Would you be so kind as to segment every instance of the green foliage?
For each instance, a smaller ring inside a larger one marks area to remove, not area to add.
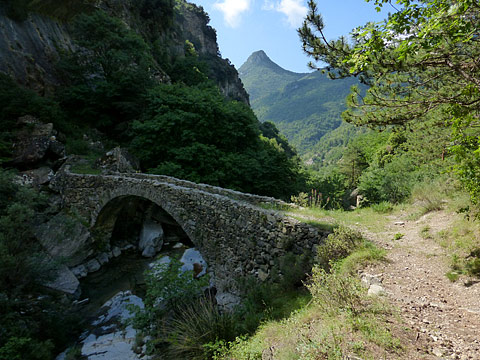
[[[363,241],[363,243],[360,243],[356,248],[350,255],[343,259],[338,262],[337,271],[342,274],[347,274],[353,276],[357,275],[357,271],[369,264],[380,262],[385,260],[386,251],[376,246],[372,243],[368,241]]]
[[[347,182],[344,175],[342,174],[336,169],[331,170],[326,169],[322,172],[317,172],[305,170],[306,184],[305,188],[309,191],[312,189],[317,189],[316,198],[323,209],[337,209],[343,207],[343,201],[348,190],[347,187]],[[311,203],[310,196],[306,194],[307,200],[306,204]]]
[[[5,74],[0,74],[0,163],[10,159],[12,148],[12,137],[14,132],[17,127],[17,119],[22,116],[27,115],[32,115],[47,123],[53,122],[57,129],[63,130],[64,126],[63,114],[57,103],[50,99],[41,97],[31,90],[26,90],[15,83],[15,81]]]
[[[35,210],[44,205],[44,199],[31,189],[19,186],[13,183],[12,175],[0,169],[0,252],[2,259],[0,263],[0,290],[9,296],[15,296],[45,281],[49,270],[43,260],[44,256],[40,247],[33,235],[33,225]]]
[[[480,257],[473,257],[469,259],[468,259],[465,264],[465,269],[467,273],[467,274],[475,276],[480,276]]]
[[[317,253],[316,262],[326,269],[330,268],[331,264],[341,259],[346,257],[359,245],[363,238],[359,232],[346,227],[341,226],[334,229],[333,233],[328,236],[324,244],[317,247]]]
[[[374,204],[371,206],[372,210],[378,213],[382,213],[384,214],[389,213],[393,211],[393,205],[389,202],[384,201],[377,204]]]
[[[5,9],[7,16],[13,20],[19,22],[26,20],[28,16],[29,10],[29,6],[30,0],[1,0],[0,3]]]
[[[101,11],[96,11],[90,15],[82,14],[76,17],[73,27],[73,36],[77,45],[87,50],[66,55],[60,65],[64,75],[64,81],[70,84],[57,93],[63,107],[67,110],[69,117],[79,124],[86,122],[100,130],[114,130],[113,135],[119,135],[124,129],[126,123],[139,115],[142,108],[143,99],[146,89],[153,84],[153,73],[155,66],[149,47],[140,36],[130,29],[119,19],[112,17]]]
[[[404,236],[404,234],[400,233],[396,233],[393,238],[393,240],[399,240],[403,238]]]
[[[220,312],[213,299],[209,297],[202,297],[198,301],[181,308],[177,312],[171,321],[169,321],[166,327],[166,336],[167,349],[164,354],[167,359],[196,359],[200,360],[211,358],[212,352],[211,344],[219,340],[224,341],[230,341],[234,340],[237,333],[237,328],[236,319],[232,313],[228,312]]]
[[[8,359],[17,360],[30,359],[34,360],[49,359],[52,355],[53,346],[52,341],[40,342],[31,338],[23,337],[10,337],[6,343],[0,348],[0,359]]]
[[[139,0],[134,3],[139,10],[139,14],[144,22],[148,23],[145,25],[154,26],[163,30],[164,30],[173,25],[174,9],[175,0]]]
[[[475,203],[479,199],[478,157],[479,140],[478,104],[480,91],[477,79],[480,68],[475,59],[479,53],[478,36],[480,7],[474,1],[458,2],[450,0],[419,1],[397,0],[403,6],[381,23],[369,23],[354,30],[352,44],[343,38],[327,42],[324,35],[324,24],[315,2],[309,0],[310,11],[299,33],[303,43],[304,51],[316,61],[326,62],[333,78],[358,77],[364,83],[370,86],[365,96],[358,88],[353,88],[347,102],[348,109],[343,115],[346,120],[355,124],[384,128],[390,125],[401,125],[405,126],[427,122],[434,126],[436,135],[444,134],[445,124],[452,129],[453,142],[448,145],[448,136],[441,141],[432,142],[424,141],[426,147],[441,145],[443,149],[438,154],[437,149],[430,153],[445,159],[446,145],[451,147],[457,162],[456,171]],[[379,9],[388,1],[375,1]]]
[[[274,139],[259,137],[258,122],[249,108],[242,103],[227,100],[221,95],[216,87],[209,83],[204,83],[196,87],[179,84],[171,85],[158,85],[148,92],[146,109],[141,120],[133,122],[131,148],[150,172],[169,175],[194,181],[256,193],[282,197],[288,196],[294,189],[298,172],[296,160],[288,158],[283,149]]]
[[[415,168],[410,158],[406,156],[402,156],[397,158],[393,161],[386,164],[382,167],[373,166],[364,171],[360,177],[358,187],[361,193],[366,197],[366,201],[370,203],[378,203],[383,201],[387,201],[396,204],[406,199],[410,196],[413,184],[416,179]]]
[[[177,339],[174,334],[170,334],[166,329],[170,324],[171,318],[168,314],[183,313],[186,317],[182,320],[178,318],[177,327],[177,331],[180,331],[180,326],[187,321],[190,306],[202,295],[204,289],[208,284],[208,278],[195,279],[192,271],[181,272],[182,263],[178,260],[174,258],[168,263],[156,263],[153,267],[145,273],[146,283],[146,293],[144,299],[145,307],[142,309],[138,307],[134,308],[135,314],[133,321],[134,327],[140,330],[151,338],[147,343],[147,347],[151,353],[163,350],[171,335],[171,342],[180,341],[183,335],[179,333]]]
[[[277,359],[341,359],[356,354],[365,358],[380,358],[379,348],[389,353],[401,353],[400,341],[393,336],[392,321],[386,318],[391,314],[379,298],[367,297],[367,291],[357,277],[357,270],[368,263],[382,260],[386,253],[372,244],[363,242],[348,256],[333,263],[330,271],[326,271],[321,264],[314,266],[311,277],[306,285],[312,297],[308,303],[285,318],[275,321],[264,318],[262,324],[251,337],[241,336],[230,342],[220,341],[214,343],[211,348],[215,350],[214,359],[261,359],[271,354]],[[252,294],[248,293],[248,298],[257,297],[253,304],[258,304],[264,301],[268,305],[272,304],[272,299],[277,299],[279,295],[267,291],[261,292],[265,287],[250,287]],[[343,228],[337,232],[344,238],[359,238],[351,231]],[[374,354],[369,353],[372,344],[376,345]]]
[[[296,73],[285,70],[274,63],[262,52],[256,52],[240,67],[239,72],[243,83],[250,96],[252,107],[261,122],[271,121],[277,125],[280,130],[286,137],[298,150],[300,155],[304,157],[313,153],[312,149],[319,140],[330,131],[338,127],[341,123],[340,114],[345,108],[344,100],[352,84],[358,83],[354,80],[347,80],[336,83],[329,80],[325,75],[318,73]]]
[[[362,172],[367,166],[365,155],[360,147],[354,146],[348,146],[342,157],[342,158],[339,162],[339,169],[340,173],[344,175],[347,180],[347,186],[350,188],[355,188],[358,184],[359,179]]]
[[[480,200],[480,139],[479,124],[476,113],[467,112],[463,109],[455,109],[454,113],[453,128],[453,139],[456,143],[450,148],[457,162],[455,169],[456,174],[458,175],[464,186],[471,196],[472,201],[476,204],[479,204]]]
[[[356,316],[365,309],[364,299],[366,292],[365,288],[357,278],[350,276],[346,276],[337,272],[334,267],[331,272],[328,272],[320,266],[317,266],[312,269],[312,276],[310,282],[307,286],[312,295],[313,301],[319,305],[327,314],[335,314],[339,311],[346,311],[351,313]]]
[[[31,12],[38,13],[64,21],[70,20],[75,16],[83,12],[93,11],[95,2],[95,0],[64,0],[60,2],[53,0],[1,0],[0,3],[3,3],[5,7],[7,16],[16,21],[20,22],[26,20]]]
[[[242,285],[246,294],[241,304],[236,310],[235,315],[237,320],[238,334],[250,334],[254,332],[262,322],[275,319],[281,319],[286,317],[309,302],[310,296],[301,288],[295,287],[296,282],[290,283],[287,275],[287,279],[283,278],[279,282],[273,283],[260,283],[255,279],[247,279]],[[305,278],[306,272],[300,272],[293,270],[294,275],[293,279],[297,280]],[[278,279],[276,275],[273,277]]]
[[[428,180],[418,183],[413,187],[412,194],[412,199],[420,205],[419,216],[423,215],[429,212],[441,210],[443,207],[443,199],[445,195],[444,190],[445,184],[448,180],[442,178],[432,181]]]
[[[41,246],[33,236],[33,227],[37,213],[45,206],[45,199],[32,189],[20,186],[13,182],[13,175],[0,169],[0,315],[2,322],[0,329],[0,359],[51,359],[65,344],[76,329],[78,322],[65,305],[59,303],[59,299],[45,291],[42,285],[53,276],[54,266],[46,261],[46,256]]]
[[[280,133],[275,124],[271,122],[267,121],[259,124],[260,130],[264,137],[270,139],[274,139],[277,143],[283,150],[288,158],[292,158],[297,155],[296,151],[288,142],[288,141],[284,135]]]
[[[182,264],[178,259],[171,259],[170,263],[158,263],[145,273],[147,291],[144,299],[145,309],[136,309],[136,315],[134,323],[135,327],[139,329],[150,329],[146,332],[156,336],[161,336],[162,324],[164,320],[164,315],[178,307],[188,303],[196,298],[202,293],[202,289],[208,285],[208,279],[204,277],[200,279],[194,279],[193,271],[180,272]]]
[[[460,274],[456,271],[453,270],[448,272],[444,275],[452,282],[456,282],[459,278]]]
[[[177,58],[174,62],[170,71],[169,70],[169,74],[171,78],[174,83],[180,83],[184,84],[188,86],[195,86],[208,81],[207,73],[208,71],[208,66],[206,62],[199,60],[195,53],[182,58]],[[196,52],[192,45],[190,42],[190,52]]]

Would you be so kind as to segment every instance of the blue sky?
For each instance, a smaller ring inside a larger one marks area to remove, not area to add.
[[[301,43],[295,30],[300,26],[307,11],[307,0],[188,0],[202,6],[209,15],[211,19],[210,25],[216,29],[220,50],[222,57],[227,58],[238,68],[243,64],[251,53],[258,50],[264,50],[271,59],[285,69],[297,72],[309,72],[307,65],[310,59],[302,52]],[[326,26],[325,30],[327,38],[332,39],[342,35],[348,35],[352,29],[369,21],[380,21],[386,16],[388,9],[380,14],[375,11],[373,3],[367,3],[362,0],[316,0]]]

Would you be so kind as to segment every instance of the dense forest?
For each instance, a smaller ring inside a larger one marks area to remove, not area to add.
[[[215,82],[223,82],[226,75],[210,56],[198,54],[193,43],[186,39],[184,55],[169,59],[160,38],[148,39],[128,28],[123,22],[101,10],[82,10],[70,21],[74,42],[83,51],[63,54],[56,67],[61,80],[51,96],[43,97],[17,86],[8,76],[2,75],[1,93],[2,107],[2,157],[4,164],[8,164],[11,146],[9,138],[14,131],[16,118],[27,114],[35,116],[46,122],[51,122],[66,138],[68,153],[90,157],[102,155],[92,153],[83,137],[99,137],[110,146],[120,145],[129,149],[139,158],[143,171],[163,174],[259,194],[287,198],[299,187],[299,162],[276,130],[262,126],[245,103],[223,97]],[[153,22],[155,16],[160,18],[165,27],[174,26],[173,19],[174,7],[192,6],[182,2],[156,1],[135,4],[139,16]],[[48,11],[52,17],[63,11],[79,11],[74,2],[61,11],[53,5],[51,9],[43,5],[37,10],[36,2],[26,4],[22,12],[9,2],[7,10],[20,21],[25,11]],[[169,82],[159,80],[166,75]],[[88,1],[82,5],[88,8]]]

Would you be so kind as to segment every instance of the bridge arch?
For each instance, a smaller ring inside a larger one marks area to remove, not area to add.
[[[94,236],[103,240],[109,243],[111,248],[116,247],[123,248],[129,245],[138,246],[140,235],[146,224],[156,224],[163,231],[164,241],[166,245],[179,242],[188,247],[192,247],[196,245],[183,229],[181,224],[157,203],[143,197],[135,195],[124,195],[115,197],[108,202],[100,209],[92,227],[92,232]]]

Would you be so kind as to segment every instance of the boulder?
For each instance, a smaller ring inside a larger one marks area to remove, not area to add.
[[[101,265],[103,265],[109,262],[109,258],[108,254],[104,252],[104,253],[99,254],[96,258],[100,264]]]
[[[131,324],[127,326],[127,322],[134,314],[130,307],[137,306],[144,309],[144,304],[141,298],[134,295],[129,291],[125,291],[117,294],[102,306],[100,315],[91,323],[95,328],[80,342],[82,356],[90,360],[129,360],[150,359],[150,357],[145,355],[145,348],[142,348],[141,354],[137,354],[133,348],[136,343],[137,332]],[[61,360],[61,357],[56,358]]]
[[[240,297],[231,293],[225,292],[223,293],[217,293],[215,297],[218,307],[224,311],[232,312],[235,308],[235,307],[239,305],[241,301]]]
[[[79,265],[71,269],[71,272],[79,279],[87,276],[88,275],[88,271],[86,267],[83,265]]]
[[[186,249],[180,260],[183,264],[181,268],[181,272],[189,271],[193,271],[196,278],[200,277],[206,274],[207,264],[203,258],[199,251],[194,248]]]
[[[50,281],[45,284],[48,287],[71,295],[78,294],[79,286],[79,282],[75,275],[64,265],[62,265],[56,270],[56,274],[55,279]]]
[[[97,259],[91,259],[91,260],[86,263],[85,262],[85,267],[89,273],[98,271],[101,267],[101,265]]]
[[[80,264],[92,254],[90,232],[79,220],[61,213],[54,216],[46,223],[42,224],[35,229],[35,235],[47,252],[55,259],[66,261],[66,265],[72,267]]]
[[[135,172],[140,169],[140,164],[138,160],[125,149],[119,148],[121,147],[117,147],[112,150],[108,151],[105,155],[100,158],[96,160],[94,167],[102,170],[102,174],[125,173],[130,173]]]
[[[137,306],[142,309],[144,308],[144,304],[141,298],[134,295],[129,291],[126,291],[118,293],[104,304],[101,309],[102,314],[92,323],[94,326],[103,325],[112,321],[123,322],[133,317],[134,315],[130,308],[131,305]]]
[[[47,167],[39,167],[41,168],[25,171],[20,173],[18,177],[18,182],[23,185],[31,185],[36,186],[45,185],[49,183],[53,178],[55,174],[51,168]]]
[[[161,249],[163,245],[164,233],[162,225],[148,219],[143,225],[140,235],[139,244],[139,250],[142,252],[142,256],[150,258],[155,256]]]
[[[164,256],[159,259],[149,264],[149,268],[152,269],[155,276],[159,276],[162,272],[166,270],[172,259],[168,256]]]
[[[12,165],[22,168],[31,169],[40,163],[53,162],[65,156],[65,146],[56,139],[56,134],[51,123],[46,124],[31,116],[27,115],[18,119],[18,124],[21,129],[16,132],[13,144],[13,154]]]
[[[373,296],[378,296],[383,295],[385,294],[385,290],[382,286],[375,284],[371,284],[368,290],[368,295]]]

